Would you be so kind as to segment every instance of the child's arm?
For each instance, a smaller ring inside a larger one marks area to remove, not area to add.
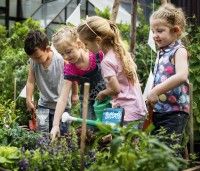
[[[103,100],[106,96],[114,96],[118,94],[119,94],[120,90],[120,86],[116,76],[112,76],[110,77],[106,77],[107,81],[108,81],[106,87],[107,88],[99,92],[96,98],[99,100]]]
[[[51,135],[52,141],[56,138],[57,134],[59,137],[60,131],[59,127],[60,123],[61,117],[65,109],[67,102],[67,101],[71,87],[72,87],[72,82],[68,80],[64,80],[64,82],[62,88],[61,93],[58,99],[55,111],[53,123],[53,127],[50,133]]]
[[[35,77],[34,72],[30,64],[29,68],[28,79],[27,78],[26,89],[26,102],[27,110],[30,111],[35,111],[35,106],[33,100],[32,102],[32,97],[34,92],[35,82]]]
[[[158,96],[169,91],[170,90],[178,86],[182,83],[186,81],[187,81],[188,77],[188,72],[189,74],[188,67],[188,56],[187,52],[185,48],[182,48],[178,49],[175,55],[175,66],[176,74],[172,76],[160,84],[154,87],[150,92],[147,98],[149,102],[154,104],[155,103],[158,101]]]
[[[79,99],[78,92],[78,83],[75,81],[73,81],[72,84],[72,95],[71,99],[73,106],[75,103],[76,105]]]

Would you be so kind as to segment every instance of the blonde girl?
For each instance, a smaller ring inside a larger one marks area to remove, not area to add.
[[[95,115],[94,111],[93,106],[96,96],[98,92],[105,88],[104,80],[101,75],[100,64],[101,59],[102,60],[103,56],[102,52],[93,53],[86,50],[84,45],[79,39],[76,29],[68,27],[64,27],[54,34],[52,40],[53,45],[68,63],[64,67],[64,83],[61,92],[61,94],[58,100],[56,107],[55,115],[51,132],[52,140],[59,134],[59,125],[62,114],[63,114],[66,101],[69,95],[69,91],[72,85],[72,81],[77,81],[80,85],[80,97],[81,103],[83,98],[83,86],[84,82],[89,82],[90,84],[89,104],[88,107],[88,119],[95,119]]]
[[[121,107],[125,109],[125,115],[124,119],[125,123],[129,123],[129,122],[142,119],[146,113],[146,107],[142,97],[142,94],[139,82],[137,78],[136,70],[136,66],[133,60],[130,55],[125,49],[122,44],[122,41],[120,37],[119,31],[116,25],[110,21],[103,18],[97,16],[93,16],[86,19],[83,23],[79,25],[77,30],[81,40],[86,46],[89,50],[95,53],[102,49],[105,55],[101,63],[102,73],[103,77],[106,82],[106,88],[98,93],[97,99],[102,100],[107,96],[112,96],[112,107]]]
[[[181,8],[177,8],[171,4],[167,4],[162,6],[150,16],[150,25],[153,32],[153,37],[158,48],[158,53],[156,62],[154,70],[154,85],[148,96],[148,101],[154,108],[153,122],[155,126],[155,132],[162,127],[166,128],[168,134],[175,133],[181,136],[177,139],[177,143],[181,145],[182,136],[188,119],[189,107],[189,96],[188,73],[188,54],[186,49],[181,42],[180,38],[184,32],[186,23],[184,14]],[[170,142],[167,143],[171,144]]]

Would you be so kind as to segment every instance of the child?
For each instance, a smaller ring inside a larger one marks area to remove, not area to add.
[[[49,46],[49,42],[47,36],[42,32],[38,30],[34,30],[29,32],[25,40],[24,51],[29,55],[30,59],[30,64],[27,82],[26,87],[26,102],[28,111],[36,111],[35,106],[32,100],[35,84],[36,84],[38,89],[40,93],[38,104],[38,109],[49,109],[49,124],[48,133],[51,129],[56,105],[63,80],[63,75],[64,61],[61,55],[54,50]],[[62,124],[61,129],[62,134],[66,132],[66,126]],[[78,92],[78,91],[74,89],[75,95],[74,93],[75,98]],[[69,103],[66,109],[67,111],[70,107]]]
[[[181,135],[177,142],[179,144],[181,144],[182,136],[188,119],[189,109],[189,96],[188,73],[188,55],[187,51],[180,41],[180,37],[184,31],[186,23],[183,11],[180,9],[176,8],[171,4],[167,4],[162,6],[150,16],[150,25],[153,32],[153,37],[158,48],[159,48],[157,60],[154,70],[154,85],[147,98],[149,103],[154,106],[153,121],[154,126],[155,124],[155,129],[156,133],[162,126],[166,129],[168,134],[175,133]]]
[[[95,116],[93,106],[96,96],[98,92],[105,88],[105,84],[101,75],[100,66],[100,62],[103,58],[103,54],[104,53],[100,52],[96,54],[90,52],[86,50],[84,44],[79,40],[77,32],[75,28],[64,27],[54,34],[52,40],[54,46],[57,50],[63,57],[65,59],[70,63],[65,66],[64,70],[65,80],[62,89],[56,108],[55,116],[53,124],[53,127],[51,131],[52,141],[59,133],[59,123],[61,116],[64,111],[65,106],[68,95],[73,81],[77,81],[81,85],[80,94],[80,100],[83,101],[83,86],[85,82],[90,82],[90,89],[88,109],[88,114],[87,119],[95,119]]]
[[[135,120],[139,120],[143,119],[146,112],[146,107],[144,102],[142,96],[141,88],[137,77],[136,70],[136,66],[133,60],[128,52],[124,48],[122,45],[122,41],[120,37],[119,32],[116,25],[109,21],[103,18],[97,16],[93,16],[86,19],[86,21],[79,25],[78,30],[79,36],[82,42],[84,42],[87,48],[95,53],[101,49],[105,55],[101,63],[102,74],[106,82],[106,88],[98,93],[97,99],[102,100],[107,96],[112,96],[112,107],[121,107],[125,109],[125,116],[124,118],[125,124]]]

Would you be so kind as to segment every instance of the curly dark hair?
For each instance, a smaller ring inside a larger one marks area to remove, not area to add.
[[[29,55],[32,55],[35,51],[36,48],[38,48],[42,50],[45,50],[49,44],[49,41],[46,34],[39,30],[31,30],[27,35],[27,36],[24,42],[24,48],[25,52]]]

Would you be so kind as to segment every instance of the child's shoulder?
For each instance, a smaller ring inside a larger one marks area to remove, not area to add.
[[[104,60],[102,61],[106,62],[109,62],[114,63],[118,61],[118,59],[114,51],[112,50],[108,51],[104,56]]]
[[[56,58],[57,59],[64,60],[60,53],[57,52],[59,51],[55,50],[57,49],[51,48],[52,53],[52,57]]]
[[[75,65],[76,64],[66,63],[64,66],[64,74],[67,75],[77,75],[77,74],[79,70]]]
[[[59,54],[56,50],[52,50],[52,62],[54,62],[64,64],[64,60],[60,53]]]
[[[89,52],[89,59],[93,61],[95,61],[97,57],[98,56],[101,62],[103,59],[104,55],[102,51],[100,51],[96,53],[96,54],[92,52]]]

